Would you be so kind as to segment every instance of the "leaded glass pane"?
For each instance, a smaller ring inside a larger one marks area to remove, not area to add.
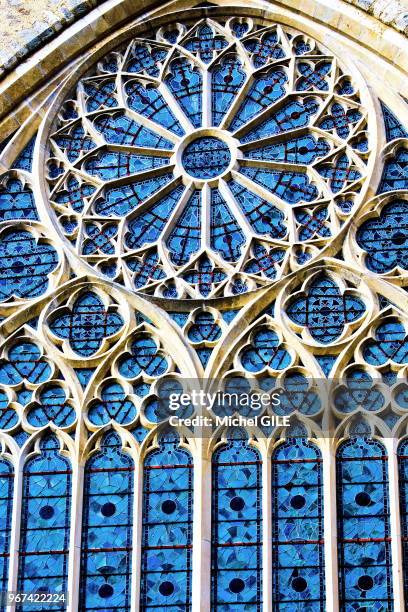
[[[262,517],[261,462],[259,452],[249,444],[239,429],[228,442],[214,453],[212,464],[213,475],[212,508],[212,609],[218,611],[243,610],[260,611],[262,607]]]
[[[122,443],[117,433],[108,433],[101,442],[99,450],[88,460],[85,469],[83,513],[82,524],[80,606],[80,610],[112,610],[123,612],[130,610],[131,558],[132,550],[133,498],[133,479],[134,465],[132,459],[122,451]]]
[[[141,576],[141,594],[140,609],[144,611],[162,608],[168,610],[191,611],[192,581],[192,531],[193,509],[193,466],[191,454],[180,446],[177,434],[167,433],[159,439],[159,448],[148,454],[144,463],[143,506]]]
[[[354,437],[341,444],[337,453],[337,492],[340,588],[340,610],[361,609],[368,606],[385,611],[393,611],[393,606],[388,485],[387,456],[384,446],[378,441],[363,437]]]
[[[273,529],[272,544],[273,566],[272,570],[273,584],[273,608],[276,612],[300,610],[317,612],[325,610],[324,596],[325,592],[324,570],[323,491],[322,461],[321,454],[316,446],[301,438],[289,439],[277,448],[272,458],[272,521]]]
[[[19,556],[18,591],[28,593],[67,593],[69,541],[71,520],[72,474],[71,463],[60,451],[60,441],[54,436],[49,436],[41,439],[36,455],[25,464],[23,475],[23,488]],[[17,606],[18,611],[33,610],[43,610],[43,603],[32,603],[28,601]],[[67,602],[49,603],[49,609],[62,611],[67,609]]]

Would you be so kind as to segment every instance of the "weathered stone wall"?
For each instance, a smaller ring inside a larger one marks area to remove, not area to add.
[[[105,0],[0,0],[0,75],[15,67],[19,62],[81,16],[85,14],[98,5],[104,4]],[[408,0],[344,0],[349,3],[372,15],[381,22],[391,26],[408,36]],[[143,3],[139,0],[135,0],[135,4]],[[303,0],[298,0],[300,6]]]
[[[68,25],[72,23],[79,17],[85,14],[98,4],[102,4],[104,0],[0,0],[0,74],[12,68],[23,58],[39,47]]]

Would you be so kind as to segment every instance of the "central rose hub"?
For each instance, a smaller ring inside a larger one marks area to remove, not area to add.
[[[200,136],[187,145],[182,154],[182,163],[184,170],[191,176],[203,180],[214,178],[224,173],[231,163],[231,152],[228,144],[219,138],[212,136]]]

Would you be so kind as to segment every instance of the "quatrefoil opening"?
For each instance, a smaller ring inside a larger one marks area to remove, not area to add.
[[[69,353],[73,352],[75,357],[79,356],[84,358],[88,358],[104,351],[119,335],[124,325],[124,319],[118,311],[118,306],[114,304],[106,304],[102,297],[93,291],[87,291],[81,293],[69,301],[68,305],[58,308],[48,321],[49,329],[54,337],[62,342],[63,349],[69,349]]]
[[[332,343],[342,338],[347,331],[348,326],[360,320],[366,313],[366,305],[353,289],[342,289],[327,273],[319,273],[304,284],[304,288],[287,299],[284,308],[290,320],[295,324],[294,329],[302,334],[306,340],[311,339],[322,344]]]

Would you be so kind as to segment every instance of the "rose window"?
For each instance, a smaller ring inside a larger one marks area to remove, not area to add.
[[[135,39],[92,67],[67,93],[63,106],[54,106],[52,128],[42,136],[47,139],[46,177],[48,214],[83,266],[136,291],[167,297],[213,297],[247,292],[272,281],[330,250],[331,242],[346,230],[367,189],[372,165],[369,137],[371,116],[367,110],[372,101],[356,70],[347,69],[323,46],[291,29],[278,26],[257,29],[250,21],[238,24],[233,18],[224,26],[210,19],[188,28],[180,23],[170,32],[160,29],[155,40]]]

